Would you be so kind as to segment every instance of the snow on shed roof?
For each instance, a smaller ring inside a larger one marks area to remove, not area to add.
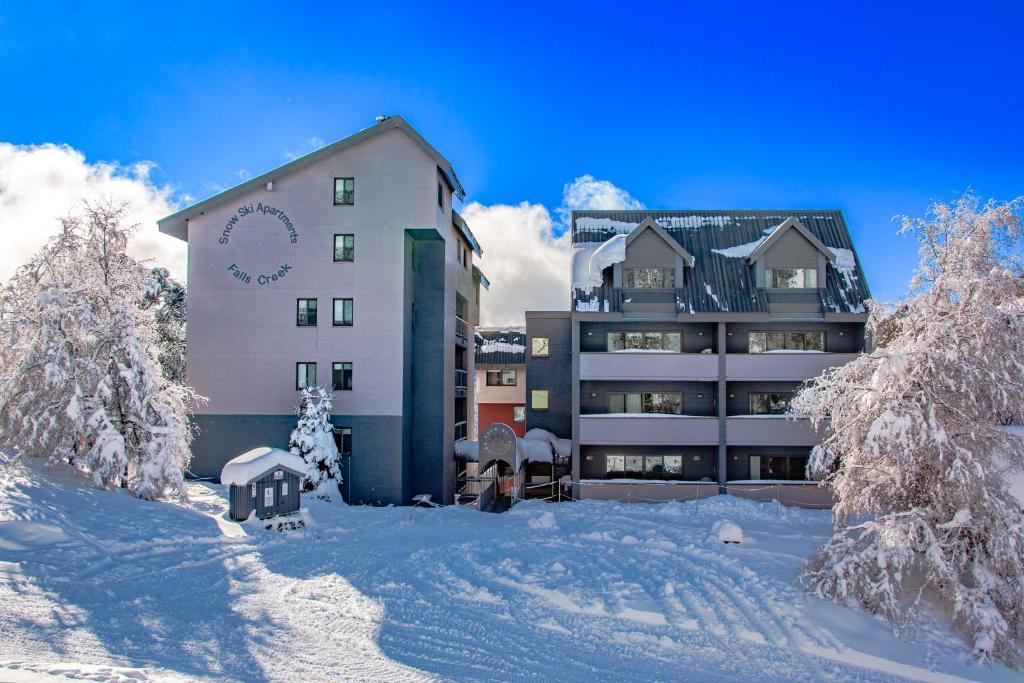
[[[841,210],[783,210],[579,210],[571,213],[572,239],[573,244],[603,242],[615,235],[631,232],[649,217],[694,257],[694,267],[685,269],[684,284],[679,297],[679,311],[683,313],[768,313],[767,291],[757,288],[753,269],[746,260],[774,229],[789,219],[795,219],[816,239],[835,255],[837,259],[828,261],[826,281],[819,292],[826,313],[865,313],[870,292]],[[573,294],[592,298],[593,292],[575,290]]]
[[[298,455],[280,449],[264,446],[253,449],[234,458],[227,463],[222,470],[220,479],[223,485],[246,485],[270,471],[277,468],[286,468],[302,476],[306,469],[305,461]]]
[[[524,329],[477,330],[475,344],[475,365],[520,365],[526,363],[526,334]]]

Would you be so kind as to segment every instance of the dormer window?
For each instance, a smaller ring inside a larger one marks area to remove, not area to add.
[[[673,268],[640,267],[636,268],[628,268],[624,270],[625,280],[625,288],[630,289],[673,289],[675,285],[675,272]]]
[[[817,288],[817,270],[813,268],[794,268],[774,267],[765,269],[765,287],[771,289],[812,289]]]

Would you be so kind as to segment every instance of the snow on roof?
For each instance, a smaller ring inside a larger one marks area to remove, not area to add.
[[[496,352],[515,353],[525,353],[525,345],[521,344],[510,343],[502,341],[486,341],[480,345],[478,351],[481,353],[492,353]]]
[[[305,462],[300,456],[280,449],[263,446],[251,450],[236,457],[228,462],[222,470],[220,479],[223,485],[245,485],[265,474],[272,469],[281,467],[289,469],[301,474],[306,470]]]
[[[626,259],[626,235],[621,233],[613,236],[603,242],[597,243],[577,243],[572,245],[572,288],[589,290],[603,285],[603,270]]]

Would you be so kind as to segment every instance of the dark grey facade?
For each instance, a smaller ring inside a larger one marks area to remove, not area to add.
[[[526,388],[526,418],[527,428],[542,428],[563,438],[571,432],[573,383],[572,378],[572,320],[569,312],[526,312],[527,332],[526,355],[527,359]],[[535,336],[549,340],[547,357],[532,355],[532,340]],[[538,409],[533,406],[534,391],[548,391],[548,409]]]
[[[582,211],[572,213],[574,258],[586,258],[600,244],[625,233],[625,258],[595,274],[601,287],[574,286],[570,313],[527,312],[527,337],[551,337],[551,357],[538,359],[527,351],[528,388],[549,390],[549,410],[527,409],[527,428],[541,427],[573,440],[572,480],[667,479],[683,482],[717,482],[723,492],[728,481],[755,479],[802,479],[807,457],[821,436],[809,423],[786,416],[783,402],[807,380],[870,349],[864,329],[870,292],[841,212],[815,211]],[[568,422],[555,402],[569,401]]]
[[[300,493],[301,473],[282,467],[274,467],[244,484],[239,485],[231,484],[229,492],[229,513],[232,520],[241,521],[247,519],[254,511],[259,519],[296,512],[300,509]]]

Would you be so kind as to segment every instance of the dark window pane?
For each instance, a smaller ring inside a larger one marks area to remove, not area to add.
[[[338,325],[345,326],[352,325],[353,321],[353,299],[335,299],[333,303],[334,307],[333,316],[333,321],[334,325]]]
[[[785,333],[781,332],[766,332],[767,342],[767,351],[785,350]]]
[[[623,332],[609,332],[607,335],[607,351],[620,351],[625,349],[625,340]]]
[[[671,477],[681,476],[683,473],[682,456],[664,456],[664,472],[666,476],[673,476]]]
[[[762,353],[768,350],[767,349],[766,332],[748,332],[748,353]]]
[[[354,205],[354,178],[335,178],[334,201],[334,205]]]
[[[824,351],[824,333],[819,331],[815,332],[808,332],[804,333],[804,347],[806,350],[819,351]]]
[[[317,323],[317,303],[316,299],[299,299],[297,305],[297,324],[300,326],[315,326]]]
[[[344,235],[334,235],[334,261],[339,262],[350,262],[354,260],[354,236],[348,234]]]
[[[681,333],[677,332],[664,333],[664,338],[663,349],[667,351],[677,352],[681,352]]]
[[[625,412],[625,395],[622,393],[609,393],[607,396],[608,413],[621,413]]]
[[[625,472],[628,474],[638,474],[642,472],[643,462],[643,456],[625,456]]]
[[[623,476],[625,472],[625,460],[624,456],[618,455],[608,455],[606,458],[606,475],[610,477]]]

